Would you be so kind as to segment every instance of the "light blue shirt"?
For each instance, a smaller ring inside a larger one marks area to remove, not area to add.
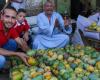
[[[72,31],[72,30],[71,26],[68,26],[66,30],[64,26],[64,21],[62,17],[59,13],[55,12],[53,12],[51,16],[50,20],[49,22],[47,15],[46,17],[45,12],[41,13],[37,16],[37,23],[39,28],[39,32],[34,39],[33,44],[33,49],[41,49],[56,48],[61,48],[65,46],[65,45],[69,43],[69,36],[66,34],[70,34]],[[57,20],[59,24],[59,26],[56,26],[55,25],[55,21]],[[61,29],[59,31],[58,27]]]

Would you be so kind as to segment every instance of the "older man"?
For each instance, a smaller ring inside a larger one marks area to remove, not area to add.
[[[69,25],[65,23],[64,25],[64,21],[60,14],[54,11],[54,6],[53,2],[49,1],[47,1],[44,5],[44,12],[40,13],[37,17],[38,23],[37,21],[39,29],[39,33],[35,36],[33,43],[33,49],[41,49],[56,48],[61,48],[65,46],[69,43],[69,38],[68,34],[70,34],[72,30],[72,28],[66,25]],[[66,26],[66,30],[65,28],[64,26]]]

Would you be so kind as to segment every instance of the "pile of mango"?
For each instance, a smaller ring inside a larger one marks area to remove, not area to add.
[[[98,26],[96,22],[94,22],[88,27],[86,28],[90,31],[95,31],[100,32],[100,26]]]
[[[100,52],[98,52],[94,49],[88,46],[83,47],[83,46],[78,45],[76,46],[70,45],[65,48],[57,49],[38,50],[32,50],[27,53],[30,57],[29,56],[28,62],[31,66],[32,67],[28,67],[23,64],[21,64],[12,68],[10,74],[11,80],[100,80]]]

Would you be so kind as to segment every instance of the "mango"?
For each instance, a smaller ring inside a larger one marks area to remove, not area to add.
[[[51,72],[48,72],[44,73],[44,78],[50,80],[51,78]]]
[[[17,72],[19,73],[15,73],[17,74],[12,76],[12,80],[22,80],[23,74],[21,72]]]
[[[32,64],[32,66],[37,64],[37,62],[33,57],[29,57],[28,62],[31,66]]]
[[[100,70],[100,62],[99,60],[96,64],[96,68]]]
[[[87,71],[92,72],[94,71],[94,67],[90,65],[87,67]]]

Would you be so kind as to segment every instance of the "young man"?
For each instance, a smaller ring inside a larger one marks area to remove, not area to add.
[[[68,24],[65,23],[64,25],[64,21],[60,14],[54,11],[54,6],[53,2],[49,1],[47,1],[44,5],[44,12],[40,13],[37,17],[38,24],[39,30],[39,35],[38,33],[34,39],[33,44],[33,49],[41,49],[56,48],[61,48],[66,46],[69,42],[69,36],[67,34],[71,33],[71,27],[67,26],[69,27],[66,26],[66,30],[64,26]],[[57,24],[58,22],[59,26]]]
[[[3,12],[2,15],[2,19],[0,21],[0,68],[2,68],[4,66],[5,62],[5,57],[3,56],[17,56],[21,58],[26,64],[27,65],[28,65],[27,60],[28,56],[26,55],[22,52],[15,52],[17,48],[17,45],[20,45],[23,51],[27,51],[29,49],[27,45],[19,36],[17,32],[14,28],[15,27],[13,27],[16,21],[16,17],[17,13],[15,9],[16,8],[10,7],[6,7]]]
[[[29,34],[28,29],[29,31],[29,26],[25,18],[26,14],[26,11],[23,9],[19,9],[17,15],[16,25],[13,27],[16,29],[20,36],[21,37],[27,42],[29,39]]]

